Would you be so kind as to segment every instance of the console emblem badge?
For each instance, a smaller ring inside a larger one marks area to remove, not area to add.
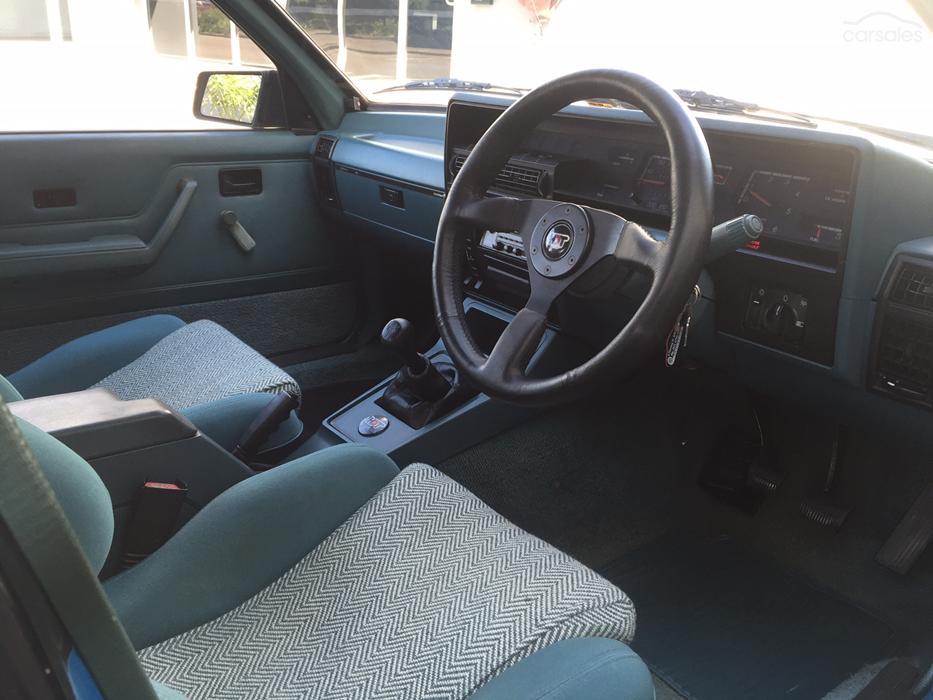
[[[543,251],[546,258],[553,261],[559,260],[567,254],[572,246],[574,237],[574,230],[568,222],[560,221],[550,227],[545,234],[543,244]]]
[[[380,415],[372,415],[363,419],[359,424],[358,431],[363,437],[373,437],[382,433],[389,427],[389,421],[388,417]]]

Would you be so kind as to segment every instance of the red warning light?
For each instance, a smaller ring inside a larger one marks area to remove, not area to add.
[[[761,249],[761,243],[762,243],[760,239],[755,239],[746,243],[745,248],[756,251]]]

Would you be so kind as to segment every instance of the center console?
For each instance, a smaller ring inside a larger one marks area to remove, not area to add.
[[[460,379],[455,379],[456,396],[426,421],[414,421],[384,400],[399,376],[388,378],[325,420],[321,430],[313,437],[305,451],[315,451],[331,445],[349,442],[368,445],[389,455],[401,466],[415,461],[437,463],[524,420],[538,410],[505,403],[478,392]],[[549,327],[545,332],[528,366],[530,376],[547,376],[567,368],[564,363],[579,363],[586,349]],[[480,350],[488,354],[513,316],[508,310],[469,297],[464,303],[467,325]],[[440,371],[453,366],[441,341],[423,355]]]

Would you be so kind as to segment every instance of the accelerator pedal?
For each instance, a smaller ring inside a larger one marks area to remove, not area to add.
[[[876,561],[882,565],[902,575],[908,573],[933,538],[933,483],[929,483],[875,557]]]

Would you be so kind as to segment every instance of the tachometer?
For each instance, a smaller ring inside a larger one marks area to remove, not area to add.
[[[650,157],[641,175],[636,182],[633,194],[633,198],[636,203],[645,208],[666,213],[670,212],[671,184],[671,158],[655,155]]]
[[[811,179],[810,177],[760,170],[756,170],[750,176],[739,198],[739,205],[742,213],[756,214],[764,221],[766,234],[792,236],[796,227],[800,203],[805,194],[805,190]]]

